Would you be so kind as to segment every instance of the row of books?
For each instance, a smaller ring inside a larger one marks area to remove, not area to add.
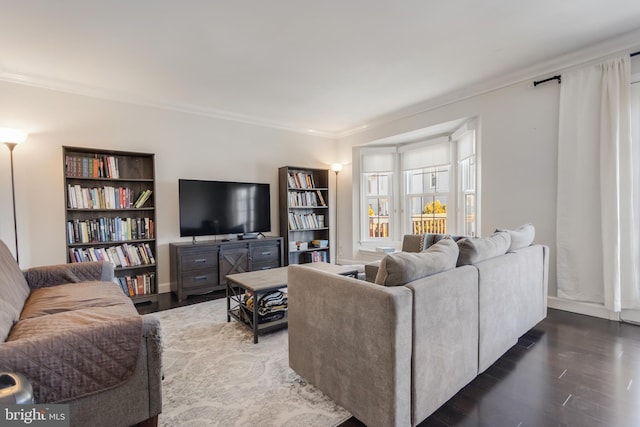
[[[155,294],[156,292],[155,273],[147,273],[133,276],[124,276],[116,278],[120,286],[125,294],[131,297],[142,295]]]
[[[69,248],[70,258],[71,262],[107,261],[112,263],[116,267],[130,267],[155,264],[155,259],[149,243],[133,244],[125,244],[109,247]]]
[[[126,187],[115,187],[109,186],[89,188],[68,184],[68,202],[69,208],[76,209],[122,209],[141,208],[151,195],[152,190],[145,190],[139,194],[135,201],[132,201],[133,195],[131,189]]]
[[[296,214],[289,212],[289,229],[293,230],[316,229],[325,227],[324,215],[314,214],[316,213],[302,214]]]
[[[70,177],[101,178],[110,178],[115,179],[120,178],[118,163],[118,158],[111,156],[93,156],[95,157],[67,155],[65,159],[66,175]]]
[[[294,207],[325,207],[327,206],[321,191],[317,190],[316,192],[297,192],[293,191],[288,193],[289,201],[289,206]]]
[[[154,228],[154,220],[149,218],[122,218],[118,217],[112,218],[101,217],[97,218],[84,220],[73,220],[67,222],[68,244],[103,242],[109,242],[133,240],[148,239],[154,239],[155,232]]]
[[[315,188],[315,184],[314,179],[312,174],[308,172],[302,172],[288,171],[288,184],[289,188],[304,189],[311,189]]]
[[[310,252],[306,252],[302,254],[303,258],[303,261],[307,263],[312,262],[328,262],[328,252],[326,251],[314,251]]]

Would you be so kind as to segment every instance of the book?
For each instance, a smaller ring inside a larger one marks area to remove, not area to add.
[[[152,192],[152,190],[148,189],[146,190],[145,190],[139,195],[138,199],[134,202],[133,207],[136,208],[141,208],[144,204],[149,198]]]

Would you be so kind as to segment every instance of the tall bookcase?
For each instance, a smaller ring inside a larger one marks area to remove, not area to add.
[[[63,146],[65,193],[67,258],[69,262],[108,261],[115,265],[115,275],[124,293],[131,297],[134,303],[157,301],[157,271],[156,260],[157,254],[156,235],[154,154],[72,147]]]
[[[284,258],[287,264],[297,264],[309,262],[330,262],[330,251],[329,194],[328,195],[329,179],[328,170],[296,167],[290,166],[279,167],[279,225],[285,252],[289,255]]]

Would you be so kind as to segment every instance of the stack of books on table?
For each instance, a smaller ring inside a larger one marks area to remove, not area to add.
[[[379,246],[381,247],[376,247],[376,251],[378,252],[387,253],[391,253],[395,252],[395,248],[390,246]]]

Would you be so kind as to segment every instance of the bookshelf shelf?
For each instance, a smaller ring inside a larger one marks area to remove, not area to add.
[[[321,261],[330,262],[330,245],[329,238],[330,234],[329,213],[329,177],[327,169],[319,169],[288,166],[284,166],[279,169],[279,218],[280,232],[284,242],[284,251],[289,255],[284,257],[288,264],[295,264]],[[323,246],[314,248],[312,241],[323,241]]]
[[[85,177],[69,176],[65,176],[68,181],[85,181],[108,182],[154,182],[154,179],[146,179],[140,178],[134,179],[118,178],[96,177]]]
[[[153,211],[156,209],[153,207],[144,207],[142,208],[67,208],[67,212],[85,212],[83,213],[90,212],[117,212],[140,211]]]
[[[113,246],[123,244],[129,244],[144,243],[155,242],[155,239],[133,239],[131,240],[124,240],[116,241],[114,240],[103,242],[98,241],[85,243],[68,243],[67,246],[70,247],[92,247]]]
[[[156,263],[157,247],[155,232],[155,175],[154,154],[63,146],[65,193],[67,262],[108,261],[114,264],[116,277],[125,294],[131,297],[134,303],[157,301],[157,267]]]
[[[147,265],[143,265],[127,267],[118,267],[114,269],[116,272],[121,271],[126,271],[137,270],[143,268],[151,268],[155,269],[156,268],[156,264],[149,264]]]

